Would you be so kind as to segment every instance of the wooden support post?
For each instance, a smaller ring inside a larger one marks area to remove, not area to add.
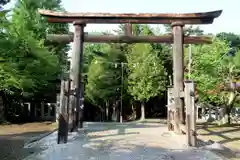
[[[187,145],[195,147],[196,145],[196,140],[197,142],[196,135],[196,108],[195,104],[194,89],[194,82],[192,81],[185,81],[185,95],[186,113],[186,124],[187,132],[186,130],[187,140]]]
[[[67,143],[68,130],[68,126],[66,110],[65,106],[66,102],[65,93],[65,82],[63,79],[61,82],[60,100],[60,102],[59,116],[58,121],[58,138],[57,140],[58,144],[62,141],[64,141],[64,143]]]
[[[180,92],[182,92],[184,88],[183,86],[184,74],[184,64],[183,60],[184,60],[183,41],[183,28],[184,24],[181,22],[174,22],[176,23],[172,23],[173,37],[173,42],[174,40],[173,47],[173,76],[174,90],[176,110],[174,119],[176,124],[176,126],[174,126],[174,129],[175,133],[180,134],[181,134],[180,127],[180,123],[184,123],[183,115],[184,111],[184,105],[183,100],[184,99],[180,98]]]
[[[173,96],[172,94],[173,92],[173,88],[168,88],[168,96],[167,111],[167,121],[168,129],[169,131],[173,131],[174,124],[172,124],[172,123],[174,119],[174,117],[172,115],[173,109],[171,107],[173,104],[172,100]]]
[[[79,115],[79,128],[83,128],[84,112],[84,80],[82,75],[83,71],[83,57],[80,58],[82,59],[80,63],[81,67],[80,65],[81,69],[81,77],[80,75],[81,80],[80,89],[79,106],[80,107],[79,110],[80,108]]]
[[[79,21],[75,21],[77,22],[74,22],[75,31],[74,32],[73,51],[71,64],[70,71],[70,78],[72,81],[71,86],[71,90],[75,91],[73,96],[71,93],[70,98],[70,103],[71,109],[72,109],[74,114],[72,131],[76,131],[79,123],[79,115],[84,115],[78,113],[82,110],[80,110],[80,93],[81,91],[80,86],[81,74],[82,76],[80,67],[82,66],[80,63],[84,62],[81,60],[83,56],[83,44],[84,28],[85,24],[84,24]]]
[[[59,114],[63,114],[64,112],[65,99],[64,98],[64,89],[65,85],[64,80],[61,80],[60,93],[60,98],[58,99],[60,99]]]
[[[57,94],[57,96],[56,96],[56,104],[55,104],[55,120],[56,120],[56,122],[58,123],[58,117],[59,117],[59,108],[60,108],[60,93]],[[60,87],[61,88],[61,87]],[[61,90],[61,89],[60,90]]]
[[[191,120],[192,124],[191,122],[191,140],[192,144],[190,145],[195,146],[197,145],[197,135],[196,126],[197,116],[197,112],[195,102],[195,94],[194,96],[195,90],[195,86],[193,85],[195,85],[193,81],[189,84],[190,91],[191,89],[190,96],[191,96],[190,101],[192,109]]]
[[[185,97],[184,101],[185,99],[186,115],[186,135],[187,145],[190,146],[191,146],[191,116],[192,110],[190,102],[190,92],[188,83],[185,82]]]
[[[71,80],[69,79],[64,83],[66,83],[65,88],[66,86],[65,90],[66,89],[65,91],[66,95],[65,93],[66,100],[65,102],[67,118],[68,130],[68,132],[71,127],[70,124],[72,124],[72,119],[70,118],[72,118],[71,114],[70,103],[70,98],[71,84]]]

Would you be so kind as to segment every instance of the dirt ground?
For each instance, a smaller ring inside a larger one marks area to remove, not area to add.
[[[17,124],[7,125],[0,125],[0,148],[1,152],[0,157],[1,160],[20,160],[25,156],[29,154],[34,151],[23,149],[24,144],[30,141],[32,141],[39,137],[56,129],[57,128],[57,124],[56,123],[48,122],[39,122],[35,123],[28,123],[16,125]]]

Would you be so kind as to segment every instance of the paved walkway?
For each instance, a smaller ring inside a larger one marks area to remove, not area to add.
[[[176,136],[167,131],[165,124],[147,123],[146,124],[136,123],[118,124],[120,123],[86,123],[83,130],[76,133],[71,133],[69,136],[69,142],[66,144],[56,144],[56,132],[40,141],[24,147],[29,148],[34,148],[38,147],[43,150],[28,157],[24,160],[222,160],[222,159],[210,151],[197,149],[191,149],[184,146],[183,143],[185,141],[183,137]]]

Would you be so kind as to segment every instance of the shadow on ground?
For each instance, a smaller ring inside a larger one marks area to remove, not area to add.
[[[219,154],[223,155],[228,158],[236,158],[236,156],[236,154],[240,152],[240,125],[233,124],[231,125],[219,126],[205,123],[205,124],[198,125],[198,131],[199,143],[206,143],[202,140],[208,141],[208,148],[214,152]],[[237,157],[238,158],[240,158],[240,157]]]
[[[140,140],[144,139],[145,137],[141,139],[141,136],[146,133],[146,138],[152,138],[150,132],[154,131],[153,129],[160,126],[160,130],[166,129],[166,125],[157,123],[126,123],[122,124],[118,123],[91,123],[89,122],[84,124],[84,130],[79,130],[76,138],[69,139],[68,144],[56,144],[56,138],[53,137],[54,144],[49,142],[46,149],[38,153],[32,155],[25,160],[43,160],[47,159],[51,160],[78,159],[89,160],[87,159],[110,160],[112,159],[117,160],[125,160],[129,159],[133,160],[142,159],[146,160],[150,159],[155,160],[196,160],[194,159],[222,160],[222,158],[209,151],[201,149],[191,148],[193,149],[171,149],[163,144],[159,145],[159,141],[156,140],[156,143],[152,143],[154,139],[149,143],[147,143],[151,141],[143,141],[137,142],[140,136]],[[178,145],[174,138],[175,137],[168,137],[168,133],[163,131],[164,132],[159,132],[159,136],[155,134],[155,138],[159,137],[160,139],[165,137],[167,142],[165,143],[171,143],[172,147]],[[139,133],[137,129],[145,129],[144,133]],[[50,142],[50,139],[46,139],[46,141]]]
[[[41,131],[43,132],[29,132],[18,134],[13,134],[4,136],[0,136],[0,151],[1,151],[0,155],[0,159],[3,160],[19,160],[35,152],[36,151],[34,150],[39,151],[41,150],[36,148],[23,149],[24,146],[26,142],[33,140],[38,136],[44,134],[46,134],[46,131]]]
[[[29,142],[32,142],[50,133],[51,133],[55,126],[53,124],[55,123],[49,122],[39,122],[35,123],[16,124],[2,125],[0,127],[0,160],[20,160],[29,155],[35,152],[40,150],[40,148],[34,148],[24,149],[24,145]]]
[[[171,149],[175,147],[166,146],[153,138],[166,139],[166,144],[170,144],[174,146],[178,145],[175,139],[168,133],[160,130],[166,130],[166,125],[157,123],[126,123],[122,124],[118,123],[93,123],[89,122],[84,124],[84,130],[79,130],[76,137],[69,139],[68,144],[56,144],[56,137],[50,136],[46,139],[36,145],[41,145],[45,147],[45,149],[26,158],[26,160],[55,160],[76,159],[91,160],[95,159],[102,160],[123,160],[127,159],[136,160],[142,159],[146,160],[150,159],[155,160],[194,160],[199,159],[218,160],[222,160],[222,158],[211,152],[203,149],[190,148],[180,149]],[[143,141],[143,139],[148,138],[152,138],[151,141]],[[151,137],[152,131],[159,132]],[[143,133],[141,129],[145,129]],[[156,131],[156,126],[158,128]],[[53,143],[51,141],[52,139]]]
[[[240,158],[240,157],[236,157],[236,152],[230,148],[229,148],[223,145],[226,143],[233,142],[240,140],[240,135],[239,133],[238,135],[239,137],[231,138],[225,135],[223,135],[227,133],[240,132],[240,125],[231,125],[223,126],[209,125],[206,124],[202,125],[198,125],[198,128],[206,131],[209,133],[201,134],[198,135],[207,136],[219,136],[225,139],[220,141],[215,141],[218,143],[214,143],[216,142],[211,140],[207,141],[203,141],[202,139],[198,139],[197,141],[198,145],[199,148],[203,148],[209,150],[222,157],[229,158],[227,159],[236,158]],[[126,135],[125,130],[131,128],[152,128],[162,126],[167,123],[165,121],[153,120],[143,121],[136,124],[134,122],[126,124],[117,124],[113,127],[108,130],[113,130],[117,129],[119,133],[110,134],[102,136],[102,135],[89,136],[89,138],[99,138],[113,136]],[[210,127],[219,128],[226,127],[230,127],[234,129],[230,129],[223,131],[212,131],[208,128],[212,128]],[[100,131],[106,131],[107,129],[96,128],[92,130],[91,129],[87,129],[85,130],[87,133]],[[139,134],[136,132],[129,132],[131,133],[127,133],[127,135],[132,134]],[[97,124],[93,124],[93,123],[90,125],[99,125]],[[186,154],[188,154],[188,151],[186,151]],[[180,153],[184,155],[184,152]],[[177,153],[181,154],[178,152],[177,152]]]
[[[184,150],[168,149],[160,147],[147,146],[143,144],[144,145],[129,144],[125,144],[124,147],[117,148],[113,143],[117,143],[117,141],[121,141],[124,139],[120,139],[116,140],[116,139],[112,142],[104,143],[101,141],[94,141],[94,143],[90,146],[88,146],[88,144],[83,145],[85,148],[84,154],[87,155],[91,155],[84,158],[88,159],[92,159],[96,158],[92,153],[98,153],[97,157],[97,159],[102,160],[108,160],[112,159],[117,160],[123,160],[127,159],[136,160],[142,159],[147,160],[149,159],[154,160],[195,160],[197,159],[202,160],[206,159],[211,160],[223,160],[224,158],[216,155],[206,150],[200,150],[196,149]],[[97,144],[101,144],[100,147],[92,147]],[[70,158],[78,158],[74,156]]]
[[[96,137],[92,136],[88,136],[88,137],[95,138],[114,136],[122,135],[126,135],[125,131],[128,129],[132,129],[149,128],[149,129],[159,127],[165,127],[165,123],[143,122],[129,122],[121,124],[122,123],[110,122],[105,123],[97,122],[98,123],[87,122],[84,128],[84,131],[82,131],[86,134],[90,134],[94,132],[113,132],[110,134],[101,136],[101,134],[100,134]],[[135,131],[128,133],[126,134],[138,134],[138,132],[133,132]],[[116,131],[118,132],[114,132],[114,130]],[[104,124],[104,126],[101,125]],[[89,126],[91,127],[88,127]]]

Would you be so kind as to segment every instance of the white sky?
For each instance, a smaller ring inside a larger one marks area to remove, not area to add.
[[[237,17],[240,13],[239,5],[240,1],[238,0],[146,0],[148,1],[140,0],[120,0],[122,1],[114,0],[62,0],[62,3],[66,10],[72,12],[103,12],[122,13],[138,13],[142,12],[149,13],[178,13],[201,12],[217,10],[224,10],[221,16],[215,20],[213,24],[209,25],[203,25],[201,28],[206,32],[214,33],[221,32],[229,32],[240,33],[240,21]],[[91,31],[110,30],[117,25],[88,25],[86,29],[87,31]]]

